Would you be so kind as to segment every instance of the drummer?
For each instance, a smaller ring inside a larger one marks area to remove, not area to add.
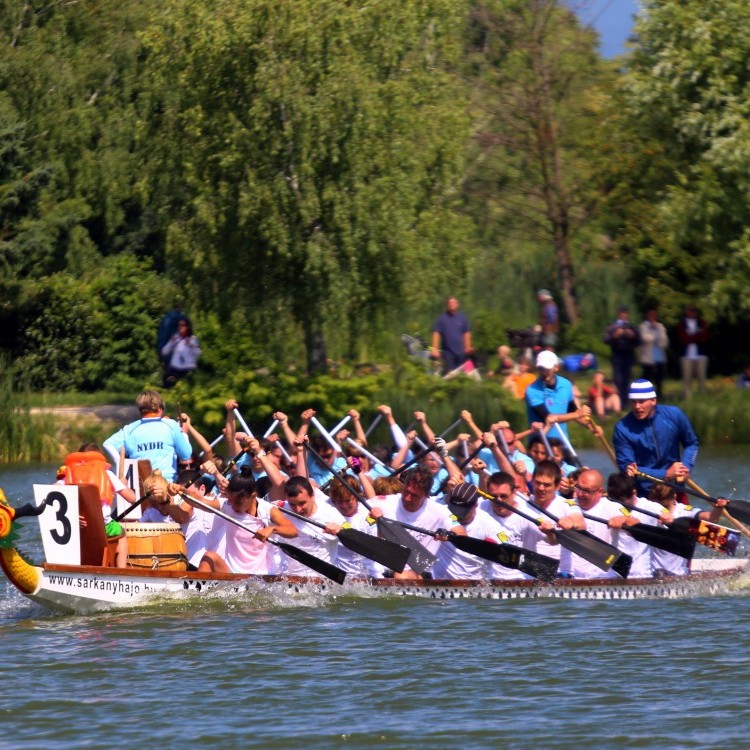
[[[149,507],[142,513],[140,523],[166,523],[171,522],[185,525],[190,519],[190,514],[179,505],[174,503],[168,491],[168,483],[159,470],[155,470],[152,474],[143,481],[144,491],[149,494]]]

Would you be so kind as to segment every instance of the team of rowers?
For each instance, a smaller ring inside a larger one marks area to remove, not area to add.
[[[677,501],[676,490],[666,484],[653,483],[647,498],[639,495],[633,472],[619,471],[606,478],[597,470],[573,466],[563,444],[539,431],[527,448],[506,422],[498,422],[482,433],[467,410],[460,417],[472,430],[447,443],[433,432],[423,412],[413,413],[417,429],[401,430],[387,404],[378,407],[379,416],[388,426],[396,449],[370,448],[357,410],[328,432],[311,408],[302,413],[299,429],[293,430],[285,413],[272,415],[281,434],[268,432],[260,441],[247,430],[236,432],[237,402],[228,400],[224,436],[233,456],[228,477],[222,471],[226,464],[192,426],[188,414],[181,414],[179,423],[166,417],[160,396],[151,390],[143,400],[142,419],[124,428],[104,444],[114,456],[120,447],[130,455],[146,455],[160,470],[149,486],[149,506],[140,521],[172,521],[183,525],[191,568],[207,571],[255,574],[310,575],[310,569],[266,540],[282,539],[355,577],[515,580],[529,578],[529,573],[471,554],[448,541],[458,535],[517,547],[559,560],[558,576],[581,578],[617,577],[613,569],[605,570],[560,544],[556,531],[585,531],[631,557],[630,577],[688,574],[689,559],[636,540],[627,530],[638,524],[665,528],[683,515],[716,522],[726,501],[719,501],[711,511],[701,511]],[[407,532],[435,557],[430,569],[394,571],[349,549],[338,541],[342,530],[350,528],[376,536],[381,517],[420,528]],[[189,434],[208,456],[199,468],[182,468],[176,476],[171,464],[189,459]]]

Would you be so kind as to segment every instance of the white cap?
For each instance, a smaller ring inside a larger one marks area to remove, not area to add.
[[[537,355],[536,362],[536,367],[550,370],[558,366],[559,360],[557,356],[554,352],[547,350],[543,350]]]
[[[643,379],[639,379],[632,382],[629,391],[629,400],[641,400],[656,399],[657,397],[653,384],[649,380]]]

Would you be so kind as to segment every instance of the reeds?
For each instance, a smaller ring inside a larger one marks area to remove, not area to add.
[[[60,447],[50,428],[49,419],[31,414],[29,403],[29,394],[19,373],[15,372],[12,364],[5,358],[0,358],[0,403],[4,404],[0,412],[0,461],[6,463],[32,461],[49,461],[59,457]]]

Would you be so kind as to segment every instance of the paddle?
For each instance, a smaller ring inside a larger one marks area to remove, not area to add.
[[[750,539],[750,530],[742,523],[728,512],[726,508],[722,508],[722,515],[729,521],[734,524],[737,529],[747,538]],[[695,482],[689,477],[686,482],[695,490],[701,493],[705,497],[708,493],[704,490]]]
[[[267,542],[277,547],[290,557],[326,577],[340,584],[345,580],[346,572],[334,565],[318,558],[303,550],[291,544],[274,540],[269,538]],[[237,520],[220,510],[216,509],[194,497],[190,495],[190,502],[202,509],[216,515],[255,536],[255,532]]]
[[[343,545],[354,552],[375,561],[396,572],[403,572],[411,551],[406,547],[347,526],[342,527],[337,536]],[[318,520],[314,520],[283,507],[277,506],[283,512],[288,515],[304,521],[319,528],[325,529],[326,525]]]
[[[632,563],[632,557],[622,552],[612,545],[599,539],[589,532],[580,530],[567,530],[555,529],[554,532],[560,541],[561,545],[605,571],[611,569],[626,579]],[[530,501],[529,506],[539,511],[556,522],[560,520],[547,510]],[[560,531],[564,532],[565,541],[560,536]]]
[[[499,544],[476,538],[455,533],[449,530],[443,529],[432,531],[399,520],[401,526],[429,536],[443,536],[457,548],[472,555],[504,566],[513,569],[518,569],[529,574],[547,581],[554,580],[559,562],[553,558],[532,552],[517,546],[503,543]],[[528,556],[536,559],[526,561]]]
[[[621,552],[611,545],[597,538],[586,531],[555,529],[554,533],[563,547],[585,559],[605,571],[612,569],[623,577],[627,577],[632,561],[631,557]],[[525,513],[519,509],[480,490],[480,494],[540,527],[542,523],[539,519]],[[560,520],[549,512],[530,502],[531,507],[538,510],[556,522]]]
[[[559,429],[558,432],[560,436],[560,439],[574,464],[578,468],[583,468],[583,465],[579,457],[573,447],[566,433],[561,429]]]
[[[647,480],[665,485],[679,492],[684,492],[691,495],[705,500],[713,505],[718,504],[718,498],[707,495],[688,488],[682,484],[655,477],[644,472],[638,470],[637,475]],[[726,506],[726,511],[739,520],[744,523],[750,523],[750,502],[743,500],[730,500]]]
[[[612,447],[607,440],[602,429],[594,420],[590,415],[587,420],[591,426],[591,430],[599,439],[615,466],[619,469],[619,465],[617,461],[616,455]]]
[[[394,520],[382,517],[376,519],[379,534],[386,539],[399,545],[409,548],[410,552],[407,564],[417,573],[422,574],[431,568],[437,558],[416,539]],[[332,474],[369,512],[372,508],[368,503],[344,478],[338,471],[330,467]],[[324,460],[308,442],[304,442],[304,448],[320,461]]]
[[[734,555],[739,541],[740,534],[736,530],[710,522],[687,516],[682,516],[665,525],[676,533],[688,536],[700,544],[728,555]],[[660,520],[664,523],[662,515],[636,506],[623,505],[631,512],[635,511]]]
[[[631,526],[623,526],[621,530],[629,532],[637,541],[655,547],[687,559],[692,559],[696,543],[696,539],[692,536],[665,528],[661,528],[641,523]],[[597,517],[582,511],[584,518],[607,525],[609,520]]]

